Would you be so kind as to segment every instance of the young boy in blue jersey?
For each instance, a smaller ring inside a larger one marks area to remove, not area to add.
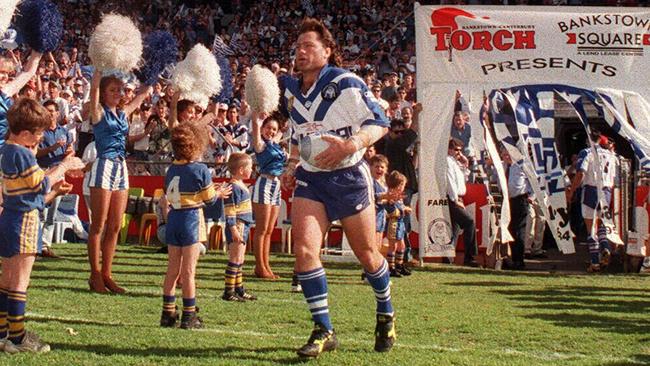
[[[386,181],[389,193],[391,197],[385,205],[387,220],[387,235],[389,246],[387,257],[391,277],[400,277],[412,274],[403,264],[405,246],[404,239],[406,232],[404,218],[411,212],[411,208],[405,205],[402,198],[407,181],[406,177],[398,171],[392,171],[387,177]]]
[[[184,329],[202,328],[202,321],[196,314],[195,270],[201,249],[201,242],[206,240],[206,229],[202,209],[205,204],[213,202],[218,198],[224,198],[229,192],[226,185],[222,185],[215,189],[210,172],[206,165],[194,161],[203,155],[207,140],[195,125],[187,123],[173,128],[171,142],[175,158],[165,177],[165,197],[170,207],[167,217],[165,237],[168,248],[168,267],[163,286],[163,309],[160,323],[161,327],[175,327],[178,319],[175,294],[176,285],[179,278],[182,285],[183,309],[180,326]]]
[[[386,228],[386,215],[385,204],[388,197],[388,191],[386,187],[385,178],[389,163],[387,158],[384,155],[378,154],[372,157],[369,162],[371,174],[373,179],[374,197],[376,216],[376,243],[378,250],[381,248],[383,240],[383,234]]]
[[[377,248],[380,252],[383,242],[383,235],[386,229],[386,214],[385,205],[389,197],[385,182],[385,175],[389,164],[388,160],[384,155],[376,154],[371,157],[368,161],[373,182],[374,201],[376,222],[375,237],[375,243]],[[364,270],[361,276],[362,280],[366,280],[366,274]]]
[[[227,164],[231,176],[232,194],[224,202],[224,209],[226,217],[226,228],[225,232],[228,245],[228,251],[229,261],[225,273],[225,288],[222,298],[227,301],[252,301],[257,299],[255,296],[245,291],[243,284],[243,275],[242,268],[246,246],[253,218],[250,192],[243,181],[250,178],[252,171],[252,158],[244,153],[232,153]]]
[[[80,160],[74,157],[65,158],[61,164],[45,173],[38,165],[35,156],[40,141],[46,128],[50,125],[50,116],[47,110],[31,99],[21,98],[7,112],[9,133],[6,142],[0,149],[0,170],[3,181],[2,193],[4,200],[3,205],[4,209],[0,215],[0,225],[3,229],[0,238],[0,255],[2,259],[0,283],[0,348],[8,353],[31,352],[41,353],[50,351],[49,345],[43,342],[34,333],[26,332],[24,327],[27,290],[34,261],[42,246],[39,218],[39,211],[43,209],[45,204],[58,195],[68,193],[73,187],[63,179],[65,172],[71,169],[78,169],[83,166]]]

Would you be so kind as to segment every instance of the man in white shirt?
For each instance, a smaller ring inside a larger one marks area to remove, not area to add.
[[[459,227],[463,230],[465,251],[464,258],[464,265],[475,267],[479,266],[474,259],[474,256],[478,255],[476,239],[475,223],[473,217],[466,212],[463,200],[466,190],[466,186],[465,175],[461,167],[461,161],[466,161],[462,155],[463,143],[457,139],[453,138],[449,140],[447,162],[447,194],[452,225],[456,233],[456,228]]]
[[[529,182],[519,162],[514,162],[509,154],[503,146],[501,150],[501,158],[507,166],[506,174],[507,178],[508,195],[511,213],[511,218],[509,226],[509,230],[515,241],[511,244],[512,258],[512,264],[509,269],[520,270],[525,268],[524,260],[527,216],[529,211],[529,206],[533,199],[531,187]]]

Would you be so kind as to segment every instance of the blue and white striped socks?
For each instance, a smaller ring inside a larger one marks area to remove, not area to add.
[[[328,300],[328,288],[324,268],[320,267],[310,271],[304,272],[297,272],[298,279],[302,287],[302,290],[310,310],[314,322],[324,327],[328,330],[333,330],[329,315]]]
[[[607,238],[607,228],[603,225],[601,224],[598,228],[597,233],[600,250],[604,250],[605,249],[610,250],[609,240]]]
[[[377,305],[377,314],[384,315],[393,316],[394,312],[391,300],[390,279],[388,262],[385,259],[378,270],[373,273],[366,272],[366,276],[375,293]]]

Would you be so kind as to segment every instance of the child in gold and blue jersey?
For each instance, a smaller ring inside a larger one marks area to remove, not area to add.
[[[39,219],[39,211],[43,210],[45,204],[58,195],[68,193],[73,187],[62,179],[66,171],[72,169],[79,169],[84,166],[78,158],[66,157],[61,164],[45,173],[37,164],[35,153],[45,130],[50,124],[48,111],[33,100],[24,98],[18,100],[7,112],[9,133],[6,142],[0,149],[0,174],[3,180],[2,193],[4,199],[0,222],[2,233],[0,237],[0,250],[2,275],[0,282],[0,348],[8,353],[29,352],[41,353],[49,351],[50,347],[31,332],[26,332],[24,327],[27,290],[33,265],[37,254],[41,252],[42,240]]]
[[[252,158],[244,153],[232,153],[228,161],[228,169],[231,175],[232,195],[224,201],[224,208],[226,219],[226,228],[225,232],[228,245],[229,262],[225,272],[225,289],[222,298],[227,301],[248,301],[257,300],[255,296],[245,291],[243,284],[243,276],[242,267],[251,224],[253,223],[253,218],[250,192],[243,181],[250,178],[252,171]]]
[[[404,239],[406,232],[404,217],[411,212],[411,208],[403,203],[402,199],[407,179],[404,175],[397,171],[393,171],[386,177],[386,182],[388,189],[388,195],[391,197],[384,206],[386,211],[387,221],[387,236],[389,244],[387,259],[389,265],[391,277],[402,277],[402,275],[410,275],[411,273],[409,269],[405,267],[403,263],[405,246]]]
[[[212,181],[210,172],[206,165],[195,162],[203,153],[207,142],[197,127],[191,124],[181,124],[172,130],[171,142],[175,158],[165,177],[165,197],[170,207],[167,219],[165,236],[168,247],[168,267],[163,286],[163,308],[160,325],[164,327],[174,327],[178,318],[175,294],[176,284],[179,277],[182,284],[183,310],[180,327],[184,329],[202,328],[202,322],[196,313],[195,271],[201,247],[201,242],[206,240],[206,231],[202,208],[206,203],[210,203],[217,199],[226,197],[229,193],[228,185],[215,186]]]

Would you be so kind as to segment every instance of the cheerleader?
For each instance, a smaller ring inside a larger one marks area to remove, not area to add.
[[[281,136],[280,129],[281,115],[277,112],[264,119],[254,118],[252,134],[254,150],[259,171],[259,175],[253,190],[252,202],[255,221],[255,229],[253,241],[254,252],[256,260],[255,277],[273,279],[279,277],[272,272],[269,261],[271,238],[280,209],[281,192],[279,176],[282,174],[284,165],[286,161],[286,154],[278,142]]]
[[[89,285],[91,291],[101,293],[113,292],[121,294],[126,291],[112,280],[112,264],[122,220],[126,207],[129,186],[126,162],[126,148],[128,129],[127,117],[152,93],[152,87],[148,87],[140,92],[131,102],[122,108],[118,108],[124,86],[123,81],[114,76],[102,76],[100,71],[95,70],[91,84],[90,99],[91,121],[95,138],[97,158],[93,164],[90,175],[91,223],[88,244],[88,253],[91,270]]]

